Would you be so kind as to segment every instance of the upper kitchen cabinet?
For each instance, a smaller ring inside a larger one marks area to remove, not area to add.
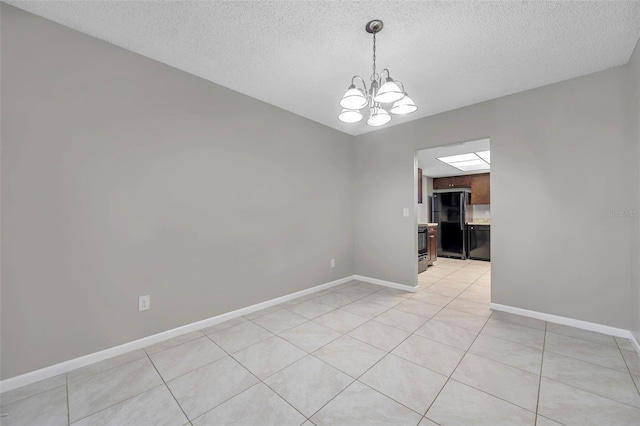
[[[490,176],[489,172],[484,174],[471,175],[471,204],[490,204]]]
[[[436,190],[445,189],[468,188],[472,188],[472,176],[452,176],[454,177],[433,178],[433,189]]]

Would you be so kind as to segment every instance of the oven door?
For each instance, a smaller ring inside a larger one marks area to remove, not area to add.
[[[418,228],[418,254],[427,254],[428,252],[428,231],[426,227],[422,228]]]

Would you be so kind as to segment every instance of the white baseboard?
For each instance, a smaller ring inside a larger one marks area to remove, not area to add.
[[[406,285],[388,281],[378,279],[359,275],[354,275],[353,279],[370,283],[396,289],[403,290],[409,292],[418,292],[418,287],[417,285],[413,287]]]
[[[554,323],[565,325],[581,329],[610,335],[618,337],[627,338],[631,340],[640,355],[640,347],[632,334],[629,330],[622,329],[585,321],[534,311],[519,308],[495,303],[491,303],[490,308],[494,310],[501,311]]]
[[[172,338],[218,324],[222,322],[301,297],[356,279],[354,275],[343,278],[273,299],[182,326],[110,348],[37,370],[0,381],[0,392],[5,392],[68,372],[98,362]]]

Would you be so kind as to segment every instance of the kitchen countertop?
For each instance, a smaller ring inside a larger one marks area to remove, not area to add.
[[[418,223],[418,226],[438,226],[438,223]]]
[[[480,226],[490,226],[491,224],[492,223],[482,222],[468,222],[467,225]]]

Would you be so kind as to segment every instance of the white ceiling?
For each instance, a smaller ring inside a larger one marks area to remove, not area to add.
[[[364,31],[364,24],[374,18],[384,20],[385,27],[378,36],[377,51],[378,69],[389,68],[393,77],[401,81],[419,108],[418,112],[402,117],[393,116],[392,125],[571,78],[627,63],[640,34],[640,1],[533,2],[325,1],[3,1],[67,26],[350,134],[362,134],[374,129],[363,123],[348,125],[338,121],[339,101],[355,73],[367,79],[371,71],[371,35]]]
[[[490,151],[490,139],[483,139],[481,140],[471,141],[422,150],[418,151],[418,163],[423,172],[423,175],[429,177],[438,177],[457,176],[484,173],[490,172],[490,170],[484,170],[468,172],[464,172],[437,159],[440,157],[486,151]]]

